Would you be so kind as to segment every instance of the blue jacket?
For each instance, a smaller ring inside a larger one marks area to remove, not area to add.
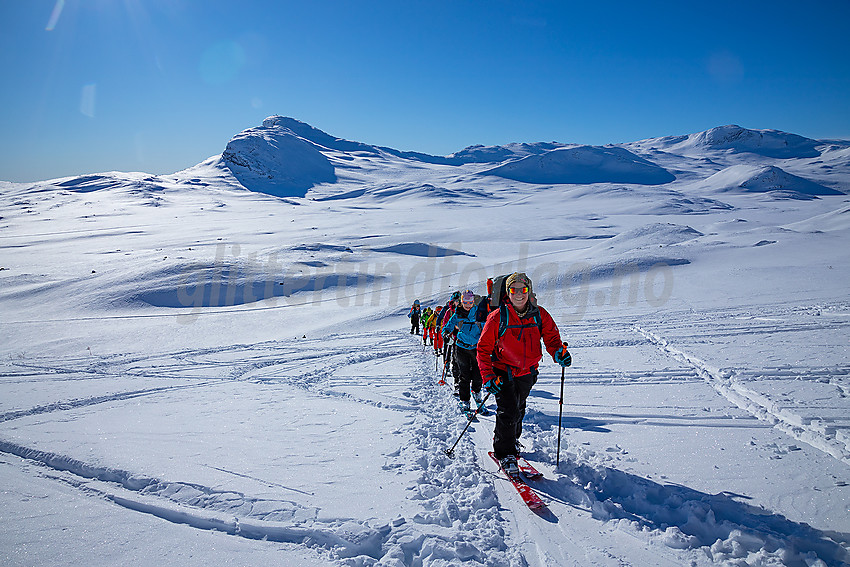
[[[462,348],[468,349],[472,349],[476,348],[484,324],[476,321],[476,309],[474,308],[464,316],[462,314],[462,307],[459,307],[444,325],[443,332],[444,336],[448,336],[457,329],[457,335],[456,344]]]

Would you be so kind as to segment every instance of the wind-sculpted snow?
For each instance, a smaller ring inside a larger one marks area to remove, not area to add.
[[[798,198],[820,195],[841,195],[842,193],[806,179],[786,172],[776,166],[760,166],[736,165],[725,169],[706,179],[704,183],[707,188],[722,191],[751,192],[755,193],[782,192],[779,196],[786,195],[793,198],[795,194],[799,194]]]
[[[451,256],[475,256],[458,250],[431,245],[424,243],[403,243],[381,248],[373,249],[378,252],[390,252],[398,254],[433,258]]]
[[[850,226],[850,207],[846,207],[826,213],[807,219],[788,224],[786,228],[799,231],[836,231],[847,230]]]
[[[620,254],[634,250],[647,249],[651,250],[674,245],[693,240],[704,235],[690,226],[677,225],[670,223],[653,223],[630,230],[615,236],[596,246],[605,249],[614,254]]]
[[[482,172],[482,174],[496,176],[532,184],[573,184],[618,183],[649,185],[660,185],[674,181],[675,177],[665,169],[622,148],[612,147],[580,146],[555,149],[539,155],[531,155]]]

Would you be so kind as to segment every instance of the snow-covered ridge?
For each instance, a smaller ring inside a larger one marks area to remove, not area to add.
[[[471,146],[444,157],[341,139],[293,118],[275,115],[264,119],[263,124],[236,134],[226,145],[222,154],[172,176],[112,173],[86,175],[41,183],[42,187],[84,192],[113,189],[134,182],[139,189],[157,190],[170,178],[188,186],[227,185],[281,198],[309,198],[325,200],[404,198],[416,194],[449,203],[470,198],[499,196],[489,185],[475,182],[469,175],[473,173],[536,185],[597,186],[596,192],[612,184],[656,186],[671,192],[692,186],[696,191],[684,199],[706,199],[710,194],[730,191],[771,192],[774,198],[804,198],[848,192],[850,185],[850,141],[818,141],[775,130],[752,130],[729,125],[698,133],[602,146],[591,146],[554,142],[512,143],[499,146]],[[420,170],[415,178],[407,177],[412,168]],[[378,184],[373,181],[376,175],[388,181]],[[429,173],[428,166],[442,166]]]
[[[778,130],[761,130],[747,129],[737,125],[719,126],[706,131],[684,136],[658,139],[671,152],[693,152],[701,149],[718,150],[727,150],[737,153],[747,152],[767,157],[780,159],[817,157],[822,154],[817,148],[822,142]]]
[[[841,181],[850,178],[850,166],[824,166],[825,183],[786,172],[778,166],[790,160],[828,159],[847,148],[841,143],[825,144],[821,142],[775,130],[751,130],[735,126],[725,126],[686,136],[671,137],[619,145],[587,146],[555,142],[515,143],[498,146],[471,146],[448,156],[435,156],[414,152],[407,152],[340,139],[293,118],[273,116],[265,120],[262,127],[247,130],[231,140],[222,158],[247,189],[281,196],[305,196],[307,191],[319,185],[329,188],[345,180],[337,176],[355,175],[367,165],[383,169],[387,176],[395,176],[399,160],[459,168],[455,177],[463,177],[473,165],[487,166],[477,173],[532,184],[580,185],[614,183],[661,186],[676,183],[678,171],[690,171],[689,161],[703,154],[708,178],[724,167],[740,165],[741,156],[752,156],[752,167],[770,168],[753,174],[754,180],[741,179],[736,186],[748,191],[769,191],[760,187],[771,183],[794,195],[833,195]],[[728,190],[728,174],[706,183],[701,187],[722,192]],[[333,192],[332,199],[349,198],[375,193],[371,190]]]
[[[623,148],[611,147],[577,146],[579,147],[553,149],[542,154],[530,155],[483,172],[481,174],[497,176],[533,184],[574,184],[619,183],[649,185],[660,185],[674,181],[675,177],[663,168]]]

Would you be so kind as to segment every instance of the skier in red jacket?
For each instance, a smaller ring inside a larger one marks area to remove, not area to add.
[[[541,339],[555,362],[565,367],[571,365],[571,356],[550,314],[536,303],[531,287],[531,281],[525,273],[513,273],[505,281],[507,296],[488,316],[478,343],[477,359],[485,388],[496,396],[497,410],[494,438],[494,453],[508,475],[518,475],[517,454],[517,442],[521,433],[527,398],[538,377],[538,365],[542,358]]]

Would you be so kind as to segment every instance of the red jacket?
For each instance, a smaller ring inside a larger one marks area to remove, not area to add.
[[[514,376],[528,375],[539,363],[542,358],[541,337],[546,346],[546,349],[553,358],[562,345],[559,331],[550,314],[541,307],[532,305],[526,314],[521,319],[509,301],[507,307],[509,326],[502,337],[499,337],[500,313],[499,309],[494,310],[488,316],[477,346],[477,360],[484,384],[494,377],[494,369],[510,370]],[[542,336],[534,315],[534,310],[539,310],[542,327]],[[521,328],[511,328],[515,325],[526,325]]]

